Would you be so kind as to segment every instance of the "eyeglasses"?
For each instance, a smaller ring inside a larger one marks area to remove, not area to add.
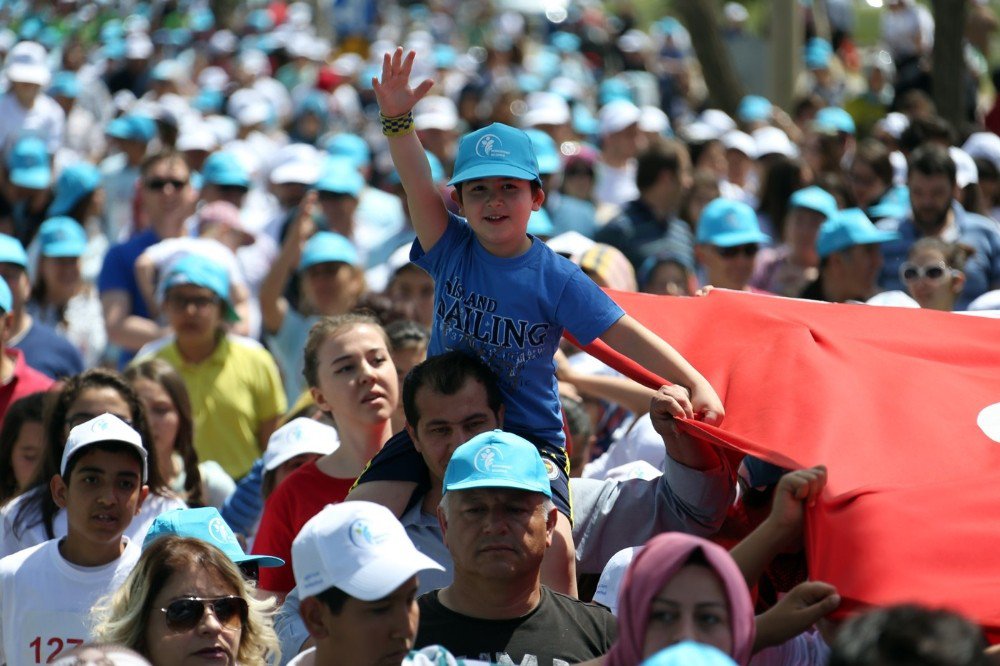
[[[191,296],[187,297],[175,294],[171,294],[166,297],[165,301],[168,306],[181,310],[185,310],[192,305],[198,310],[205,309],[219,304],[220,299],[216,297],[206,296]]]
[[[67,416],[65,420],[66,426],[70,429],[94,419],[103,414],[97,414],[86,412],[81,412]],[[130,427],[134,427],[132,420],[126,418],[118,415],[114,415]]]
[[[914,282],[921,279],[926,279],[932,281],[938,281],[951,276],[953,272],[944,262],[920,266],[908,262],[901,265],[900,270],[901,279],[905,282]]]
[[[715,247],[716,252],[722,257],[728,259],[735,258],[741,254],[746,257],[755,257],[759,249],[758,244],[746,244],[730,247]]]
[[[175,189],[180,189],[184,187],[188,184],[188,180],[170,179],[151,179],[144,182],[148,189],[156,191],[161,191],[165,189],[167,185],[171,185]]]
[[[178,599],[169,603],[167,607],[158,610],[165,613],[167,627],[174,632],[185,632],[194,629],[201,621],[207,607],[211,606],[212,611],[220,624],[229,629],[236,629],[241,627],[246,623],[248,616],[248,605],[246,600],[239,596],[230,596],[214,598],[201,598],[193,597]]]

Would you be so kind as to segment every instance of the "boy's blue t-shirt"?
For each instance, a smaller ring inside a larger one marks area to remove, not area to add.
[[[554,358],[564,328],[570,331],[582,345],[599,337],[625,312],[573,263],[549,249],[543,242],[533,238],[530,250],[516,258],[499,258],[484,250],[466,221],[450,213],[447,231],[427,254],[416,239],[411,249],[411,260],[435,278],[435,313],[428,355],[433,356],[454,350],[470,352],[486,363],[498,377],[506,406],[505,425],[562,445],[564,440]]]

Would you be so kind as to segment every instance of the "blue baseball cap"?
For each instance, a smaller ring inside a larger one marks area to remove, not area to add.
[[[739,120],[745,122],[753,122],[764,121],[770,118],[773,110],[773,105],[767,98],[757,95],[746,95],[741,100],[738,106],[736,115]]]
[[[742,202],[717,197],[705,206],[698,221],[696,243],[711,245],[718,247],[732,247],[756,243],[769,243],[772,239],[761,231],[756,214],[752,207]]]
[[[526,232],[534,236],[545,237],[552,237],[555,233],[555,228],[551,218],[544,208],[540,208],[539,210],[533,211],[529,217]]]
[[[337,262],[350,264],[355,266],[359,264],[359,255],[353,243],[343,235],[334,232],[324,231],[319,231],[310,238],[303,249],[298,268],[300,272],[314,265]]]
[[[167,291],[174,287],[185,285],[192,285],[209,289],[223,301],[226,319],[231,322],[236,322],[241,319],[234,309],[230,300],[230,287],[229,276],[225,268],[200,255],[188,254],[175,262],[168,270],[158,286],[159,298],[161,302],[165,299]]]
[[[4,279],[0,276],[0,311],[7,313],[13,309],[13,298],[11,290]]]
[[[366,141],[359,135],[347,133],[341,133],[330,138],[325,145],[325,149],[331,156],[347,158],[353,161],[357,168],[367,167],[371,162],[371,151]]]
[[[314,186],[317,191],[349,195],[357,199],[365,185],[365,179],[357,169],[354,161],[348,158],[340,157],[329,157],[323,163],[320,177]]]
[[[151,117],[135,114],[126,114],[111,121],[107,126],[105,133],[110,136],[118,139],[142,142],[149,142],[156,136],[157,132],[155,121]]]
[[[49,95],[55,97],[63,97],[71,99],[78,98],[80,91],[80,84],[78,78],[74,72],[68,71],[60,71],[54,75],[48,90]]]
[[[856,131],[856,127],[854,119],[848,112],[841,108],[837,107],[825,107],[817,112],[816,116],[813,123],[813,128],[818,132],[826,134],[834,134],[842,132],[853,135]]]
[[[553,138],[544,131],[536,129],[526,129],[525,131],[529,138],[536,157],[539,173],[542,175],[546,175],[558,173],[561,169],[561,160],[559,151]]]
[[[522,179],[541,183],[537,161],[528,135],[522,130],[500,123],[493,123],[481,129],[463,136],[460,142],[454,167],[455,172],[448,184],[453,185],[471,180],[494,177]]]
[[[802,208],[819,212],[829,219],[838,209],[836,198],[825,190],[817,186],[810,186],[794,192],[789,199],[789,208]]]
[[[210,155],[203,164],[201,175],[205,184],[224,186],[233,186],[249,188],[250,184],[250,178],[248,172],[239,161],[236,156],[231,153],[220,151]]]
[[[172,535],[198,539],[217,547],[235,564],[254,563],[261,567],[279,567],[285,564],[284,560],[277,557],[266,555],[251,555],[244,552],[235,535],[216,508],[211,507],[178,509],[162,513],[151,524],[142,543],[143,550],[160,537]]]
[[[67,257],[77,258],[84,254],[87,244],[87,234],[78,222],[72,218],[63,216],[56,216],[48,219],[41,225],[38,232],[41,256],[54,258]]]
[[[879,230],[870,220],[864,212],[857,208],[841,210],[825,222],[820,228],[817,240],[817,249],[820,257],[824,258],[836,252],[842,251],[856,245],[880,244],[899,239],[899,234],[895,232]]]
[[[431,152],[425,149],[425,154],[430,167],[431,176],[432,182],[438,183],[446,178],[444,168],[439,159]],[[386,179],[389,184],[396,185],[400,184],[401,180],[398,171],[394,168],[389,174]]]
[[[4,234],[0,234],[0,263],[7,263],[19,266],[23,269],[26,269],[28,264],[28,258],[25,250],[20,241],[12,236]]]
[[[443,486],[444,492],[477,488],[507,488],[540,493],[551,498],[551,489],[548,471],[536,447],[518,435],[497,430],[493,430],[476,436],[455,450],[446,468]]]
[[[7,158],[7,164],[10,181],[15,185],[26,188],[39,190],[47,188],[50,184],[52,176],[46,144],[40,138],[29,136],[20,139],[16,142]]]
[[[69,213],[85,196],[93,192],[101,186],[101,173],[97,167],[87,162],[77,162],[64,168],[57,179],[54,189],[56,195],[45,213],[51,217],[65,215]]]
[[[722,651],[710,645],[692,641],[684,641],[672,645],[655,653],[641,662],[641,666],[736,666],[736,662]]]
[[[804,51],[804,58],[807,68],[811,70],[827,68],[834,52],[830,43],[823,38],[814,37],[808,41]]]

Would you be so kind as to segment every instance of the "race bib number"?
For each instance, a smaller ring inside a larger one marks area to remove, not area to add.
[[[86,614],[82,613],[29,611],[24,617],[19,645],[19,656],[10,655],[9,664],[43,664],[52,662],[71,649],[84,643],[87,636],[85,624]]]

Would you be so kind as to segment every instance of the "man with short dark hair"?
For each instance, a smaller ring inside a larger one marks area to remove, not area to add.
[[[957,202],[959,191],[956,179],[956,167],[947,150],[939,145],[926,145],[913,152],[910,158],[908,177],[911,211],[905,218],[881,220],[878,224],[879,229],[898,233],[898,240],[883,245],[884,264],[879,281],[880,287],[887,290],[905,290],[899,271],[913,243],[923,237],[934,237],[949,242],[959,242],[974,249],[963,270],[966,277],[965,285],[956,303],[956,309],[964,309],[974,299],[989,290],[1000,288],[1000,227],[992,220],[967,211]]]

